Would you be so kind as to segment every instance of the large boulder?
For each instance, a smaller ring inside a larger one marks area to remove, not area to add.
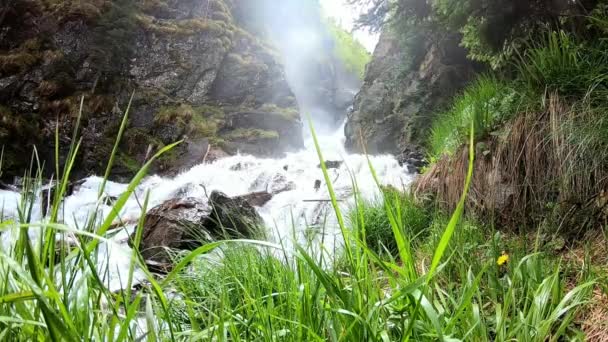
[[[262,220],[254,207],[250,201],[255,201],[260,198],[254,194],[250,194],[242,196],[230,197],[220,192],[212,192],[209,198],[209,203],[214,211],[202,221],[204,227],[217,237],[241,237],[250,238],[255,237]]]
[[[162,270],[167,270],[172,267],[173,255],[176,251],[185,250],[194,250],[207,242],[227,238],[252,238],[259,237],[262,220],[253,205],[260,205],[264,199],[264,195],[258,193],[235,197],[230,197],[220,192],[212,192],[207,201],[194,198],[178,198],[169,200],[150,210],[146,215],[139,251],[148,264],[153,265]],[[132,234],[130,243],[132,247],[135,234]]]

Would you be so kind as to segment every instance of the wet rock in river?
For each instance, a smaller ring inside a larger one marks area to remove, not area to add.
[[[147,213],[143,229],[142,239],[139,245],[139,250],[144,260],[156,270],[163,270],[167,271],[172,268],[175,252],[181,250],[193,250],[208,242],[225,238],[253,238],[257,236],[262,220],[251,203],[261,203],[265,196],[261,194],[230,197],[222,193],[213,191],[207,202],[196,198],[181,198],[169,200],[154,208]],[[135,236],[135,232],[131,237],[129,244],[133,248]]]
[[[214,191],[209,198],[209,203],[213,208],[213,213],[203,220],[203,226],[211,232],[214,236],[223,237],[243,237],[250,238],[256,236],[258,232],[258,228],[263,221],[253,206],[249,201],[254,198],[250,195],[230,197],[223,193]]]
[[[241,196],[242,200],[243,199],[252,206],[259,207],[263,206],[264,205],[272,199],[273,195],[273,194],[266,191],[261,191],[257,192],[253,192],[249,194]]]
[[[326,169],[336,169],[340,168],[343,163],[343,161],[333,161],[327,160],[329,161],[325,161],[325,165]],[[320,168],[322,164],[318,164],[317,167]]]
[[[314,188],[317,192],[320,188],[321,186],[321,180],[315,180],[314,187]]]
[[[416,173],[420,173],[423,167],[427,166],[428,162],[422,152],[418,150],[412,149],[405,149],[402,153],[397,156],[398,161],[400,166],[406,166],[409,172]]]

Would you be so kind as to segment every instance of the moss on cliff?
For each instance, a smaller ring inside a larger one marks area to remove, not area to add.
[[[159,139],[155,137],[146,130],[141,128],[130,128],[125,131],[122,142],[123,151],[129,155],[133,156],[139,154],[146,153],[148,149],[152,149],[154,151],[163,147],[164,147],[163,142]]]
[[[254,128],[239,128],[230,132],[225,135],[225,139],[232,141],[237,141],[254,142],[260,140],[271,140],[280,138],[278,132],[271,130],[266,130]]]
[[[300,119],[300,115],[298,110],[296,108],[292,107],[285,108],[277,106],[276,104],[263,104],[257,111],[267,112],[270,114],[278,115],[285,119],[292,121],[296,121]]]
[[[325,24],[334,41],[334,53],[343,63],[348,72],[352,73],[362,79],[364,76],[366,66],[371,60],[371,55],[360,42],[355,39],[352,34],[339,27],[336,22],[330,21]]]
[[[157,113],[154,120],[155,125],[164,126],[168,125],[175,128],[184,134],[194,137],[215,137],[220,127],[224,122],[224,113],[221,107],[216,107],[209,105],[205,105],[192,107],[191,105],[183,104],[175,106],[166,106],[161,108]]]
[[[222,108],[208,105],[194,107],[195,115],[193,116],[189,130],[189,135],[196,137],[205,137],[210,138],[217,137],[219,129],[225,124],[225,114]]]
[[[83,20],[88,23],[94,23],[115,4],[110,0],[83,0],[71,1],[49,0],[40,0],[36,1],[41,5],[45,12],[50,14],[59,23],[64,23],[73,20]]]
[[[25,71],[40,62],[42,56],[41,51],[41,44],[38,38],[27,40],[17,48],[12,50],[5,54],[0,54],[0,75],[10,75],[19,73]]]
[[[138,5],[139,9],[143,12],[150,15],[166,16],[171,14],[172,10],[169,6],[167,2],[162,0],[142,0]]]
[[[259,38],[240,28],[232,13],[238,3],[226,0],[212,0],[189,4],[172,0],[26,0],[18,1],[20,20],[11,19],[9,36],[1,32],[0,55],[0,76],[3,80],[2,98],[8,100],[0,110],[0,137],[6,145],[25,141],[38,143],[52,140],[56,124],[60,126],[61,143],[69,141],[80,106],[81,96],[86,93],[82,115],[82,154],[78,161],[78,176],[103,172],[112,149],[120,120],[120,108],[124,109],[124,95],[132,89],[138,89],[131,109],[130,126],[125,132],[116,161],[116,174],[122,177],[134,172],[154,152],[172,142],[185,139],[188,143],[161,159],[161,166],[173,162],[185,164],[178,157],[190,152],[188,148],[207,141],[220,146],[227,140],[224,134],[234,128],[227,121],[224,107],[243,104],[256,109],[267,100],[270,90],[258,91],[260,87],[272,87],[284,79],[275,54]],[[227,100],[220,99],[209,91],[228,60],[237,74],[237,88],[238,96]],[[193,78],[185,82],[181,74],[165,83],[158,81],[152,73],[133,74],[134,65],[144,68],[159,67],[170,72],[176,68]],[[277,137],[276,132],[240,131],[230,135],[234,139],[265,139]],[[263,109],[291,118],[297,113],[277,107]],[[157,58],[157,46],[166,47],[167,54]],[[29,162],[29,157],[16,154],[21,164]],[[152,59],[143,63],[138,53],[144,53]],[[23,75],[23,82],[16,78],[3,79],[12,75]],[[45,156],[53,154],[51,146],[43,152]],[[229,51],[237,52],[223,60]]]
[[[127,171],[125,172],[136,174],[141,168],[143,164],[139,162],[134,158],[122,152],[119,152],[116,157],[116,164],[119,168],[123,168]]]
[[[36,133],[36,124],[26,119],[21,115],[13,113],[10,109],[4,106],[0,105],[0,139],[4,139],[12,137],[25,136],[31,135]]]
[[[160,20],[148,15],[142,14],[138,14],[136,17],[137,21],[142,28],[146,30],[160,35],[179,36],[190,36],[203,33],[221,37],[227,37],[232,40],[234,34],[235,28],[231,23],[222,20],[204,19],[199,18],[179,20]]]
[[[169,106],[161,107],[155,116],[154,121],[157,124],[169,124],[181,126],[185,126],[191,121],[194,111],[190,105],[185,104],[181,104],[176,106]]]

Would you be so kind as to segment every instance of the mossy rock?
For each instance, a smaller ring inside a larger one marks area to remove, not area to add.
[[[226,37],[230,40],[233,39],[235,27],[230,23],[221,20],[203,19],[165,20],[160,20],[148,15],[143,14],[139,14],[135,16],[138,25],[145,30],[159,35],[170,36],[190,36],[200,34],[207,34],[219,37]]]
[[[266,130],[254,128],[244,129],[246,128],[238,128],[224,135],[225,140],[244,142],[255,142],[261,140],[278,140],[279,136],[278,132],[271,130]]]
[[[220,12],[225,13],[230,15],[231,11],[227,4],[222,0],[210,0],[209,4],[210,8],[209,9],[213,12]]]
[[[143,12],[150,15],[157,17],[170,17],[174,14],[175,10],[171,8],[166,1],[160,0],[143,0],[138,3],[138,8]]]
[[[139,162],[134,158],[121,152],[122,153],[118,153],[116,160],[117,165],[125,169],[130,173],[135,174],[142,168],[143,164]]]
[[[32,144],[36,143],[40,135],[40,130],[38,122],[32,118],[21,114],[15,114],[10,108],[0,105],[0,148],[2,152],[2,166],[0,169],[0,174],[21,175],[30,165],[32,149]]]
[[[70,95],[74,93],[76,89],[73,78],[65,72],[61,72],[51,77],[53,78],[47,80],[43,80],[39,85],[37,89],[37,93],[42,97],[50,99],[56,99],[65,97]]]
[[[161,107],[155,116],[154,121],[157,124],[171,124],[175,125],[184,126],[191,120],[194,114],[194,110],[190,105],[184,104],[180,104],[175,106],[167,106]]]
[[[143,155],[147,154],[149,149],[153,150],[157,150],[165,146],[165,145],[159,138],[155,137],[146,130],[139,128],[130,128],[125,131],[121,144],[121,149],[128,155],[132,156]]]
[[[38,132],[38,128],[37,123],[24,117],[23,115],[14,113],[7,107],[0,105],[0,139],[8,139],[16,137],[29,136],[36,136]]]
[[[272,115],[273,114],[278,115],[285,119],[294,121],[298,121],[300,118],[300,113],[296,108],[292,107],[288,107],[286,108],[277,106],[276,104],[264,104],[257,110],[262,112],[266,112]]]
[[[185,135],[193,137],[215,137],[220,129],[224,124],[225,114],[221,108],[209,105],[205,105],[193,107],[186,104],[180,104],[172,106],[165,106],[160,109],[155,116],[154,123],[154,135],[158,137],[163,143],[168,144],[180,140]]]

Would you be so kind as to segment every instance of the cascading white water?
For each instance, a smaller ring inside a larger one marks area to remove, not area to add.
[[[264,159],[246,155],[231,156],[211,163],[198,165],[173,178],[151,176],[145,179],[127,202],[120,215],[123,222],[136,222],[141,215],[141,205],[146,192],[150,193],[148,209],[177,197],[195,197],[205,200],[212,191],[217,190],[233,196],[264,190],[271,192],[283,189],[258,210],[268,228],[268,235],[271,242],[281,243],[288,251],[293,247],[294,239],[301,243],[313,236],[318,245],[322,240],[326,250],[331,250],[340,245],[339,229],[322,172],[318,166],[319,160],[312,138],[307,138],[304,150],[291,153],[280,159]],[[343,146],[343,127],[331,134],[319,136],[324,160],[343,161],[340,167],[328,170],[334,189],[344,213],[354,204],[353,180],[356,181],[358,193],[361,198],[372,199],[379,195],[379,190],[370,170],[366,156],[346,153]],[[105,216],[112,209],[110,205],[98,205],[98,192],[102,179],[98,177],[90,177],[70,196],[63,201],[63,220],[68,226],[76,228],[83,227],[94,210],[100,210]],[[109,286],[112,290],[120,288],[120,279],[126,279],[131,252],[126,243],[129,230],[125,230],[112,237],[112,242],[101,245],[102,253],[108,252],[108,258]],[[381,185],[391,185],[401,189],[411,182],[412,176],[405,166],[401,166],[392,155],[369,156]],[[19,194],[3,190],[0,194],[0,203],[4,209],[4,217],[17,217],[17,208],[20,198]],[[127,188],[126,184],[108,182],[105,189],[107,198],[120,196]],[[15,238],[15,232],[2,235],[3,248],[7,248]],[[35,204],[33,217],[40,217],[40,204]],[[314,187],[317,180],[321,182],[320,188]],[[135,278],[144,276],[139,272]]]

